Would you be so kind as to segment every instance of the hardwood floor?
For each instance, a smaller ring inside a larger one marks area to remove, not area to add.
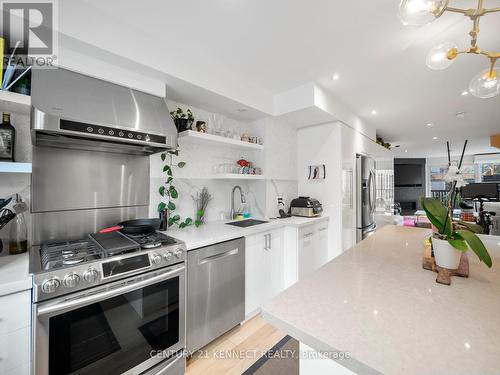
[[[242,325],[236,327],[205,347],[188,359],[186,375],[196,375],[200,374],[207,375],[240,375],[286,335],[268,324],[258,315]]]

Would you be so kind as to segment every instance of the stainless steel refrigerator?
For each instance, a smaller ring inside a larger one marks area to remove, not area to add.
[[[376,228],[375,218],[374,216],[376,205],[376,169],[375,160],[368,156],[358,154],[356,157],[356,176],[357,180],[356,187],[356,237],[358,242],[364,239],[375,232]]]

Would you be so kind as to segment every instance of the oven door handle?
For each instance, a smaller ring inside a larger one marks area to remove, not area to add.
[[[37,316],[42,316],[65,310],[69,310],[101,301],[105,299],[117,296],[123,294],[169,279],[185,270],[185,266],[181,266],[170,271],[128,284],[122,287],[112,288],[112,283],[107,290],[96,294],[85,295],[80,298],[77,298],[61,302],[56,302],[49,304],[51,305],[37,307]]]

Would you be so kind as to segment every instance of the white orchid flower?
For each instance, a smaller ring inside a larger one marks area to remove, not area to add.
[[[444,180],[448,183],[452,183],[456,182],[456,188],[459,188],[467,185],[467,183],[464,179],[461,171],[458,167],[458,166],[454,164],[449,167],[449,168],[445,176],[444,175]]]

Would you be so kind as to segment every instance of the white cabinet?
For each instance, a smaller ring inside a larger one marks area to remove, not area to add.
[[[324,221],[306,226],[299,229],[298,234],[298,258],[299,262],[298,267],[298,274],[299,280],[323,266],[328,260],[328,221]]]
[[[245,312],[247,318],[260,311],[261,306],[270,300],[284,289],[283,247],[283,228],[246,237],[246,244],[245,255],[246,259],[245,272]]]
[[[30,349],[30,311],[31,305],[30,300],[31,294],[30,290],[1,296],[0,299],[0,374],[25,375],[29,375]]]

